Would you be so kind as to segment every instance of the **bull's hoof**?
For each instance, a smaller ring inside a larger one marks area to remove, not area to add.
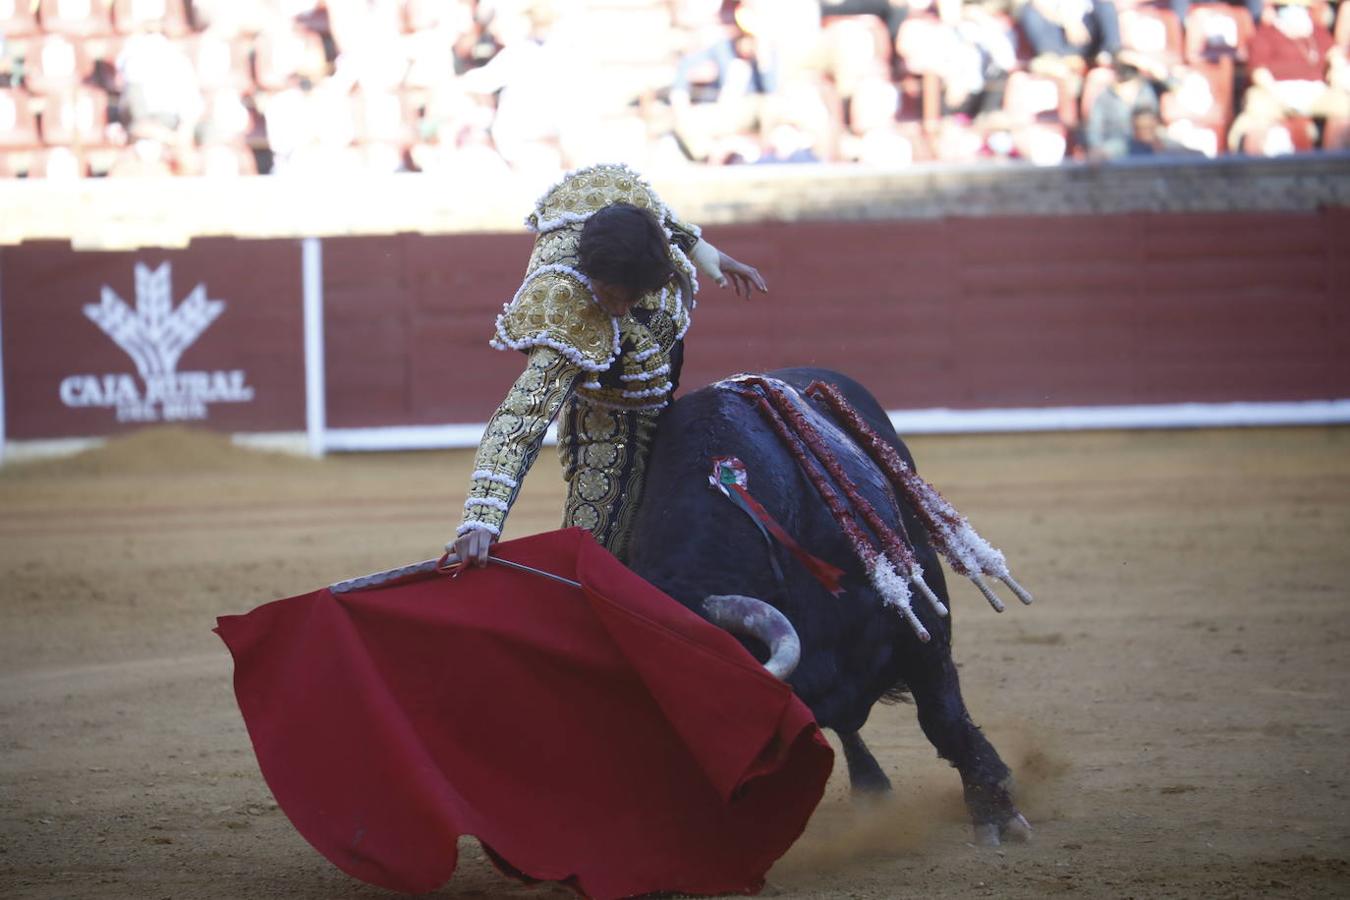
[[[856,800],[869,800],[887,797],[893,790],[890,780],[880,769],[875,769],[850,772],[850,784],[852,796]]]
[[[1020,843],[1026,843],[1031,840],[1033,830],[1027,819],[1019,813],[1003,824],[1002,835],[1004,840]]]
[[[1030,841],[1032,834],[1032,828],[1024,816],[1018,813],[1000,825],[993,823],[987,823],[974,826],[974,839],[977,846],[988,847],[1001,846],[1003,842],[1025,843]]]

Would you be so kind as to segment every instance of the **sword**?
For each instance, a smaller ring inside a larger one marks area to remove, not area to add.
[[[438,572],[444,573],[453,571],[452,577],[457,577],[463,565],[455,555],[448,553],[439,558],[427,560],[338,582],[329,586],[329,590],[336,594],[354,592],[376,588],[410,576]],[[577,581],[533,567],[494,556],[488,556],[489,563],[536,575],[577,588],[583,587]]]

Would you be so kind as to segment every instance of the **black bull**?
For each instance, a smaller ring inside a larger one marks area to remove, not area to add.
[[[801,661],[788,681],[823,726],[839,733],[854,790],[889,791],[890,783],[859,735],[874,703],[908,688],[922,729],[941,757],[958,769],[977,836],[985,843],[997,843],[1000,837],[1025,839],[1029,829],[1012,802],[1009,769],[967,713],[951,652],[951,623],[916,596],[913,608],[933,637],[925,644],[894,609],[885,607],[853,553],[847,539],[792,456],[747,398],[714,385],[683,396],[663,417],[650,462],[644,500],[631,532],[626,562],[639,574],[696,612],[708,595],[740,594],[764,600],[781,611],[794,626],[802,644]],[[750,518],[707,482],[715,456],[737,456],[747,465],[750,492],[803,547],[845,571],[842,594],[835,598],[788,553],[769,546]],[[943,571],[922,524],[900,503],[881,471],[851,442],[835,431],[829,439],[861,493],[893,526],[900,517],[930,588],[950,608]],[[870,425],[889,440],[912,467],[914,461],[878,403],[858,382],[833,371],[795,367],[767,374],[802,390],[815,379],[835,384]],[[782,582],[769,562],[768,553],[777,553]]]

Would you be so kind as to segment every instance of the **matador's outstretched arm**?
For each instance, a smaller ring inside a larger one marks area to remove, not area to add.
[[[471,531],[485,531],[494,538],[500,535],[510,508],[518,494],[521,483],[538,454],[545,432],[572,391],[582,370],[552,348],[541,346],[530,351],[527,366],[489,422],[476,455],[462,523],[456,531],[457,538]]]

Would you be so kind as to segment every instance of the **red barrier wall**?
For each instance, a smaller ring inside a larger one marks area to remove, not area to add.
[[[733,372],[807,363],[844,369],[866,381],[888,408],[1054,406],[1350,398],[1350,211],[1337,208],[1305,213],[1258,212],[962,218],[893,221],[740,225],[708,229],[708,239],[766,274],[772,293],[748,302],[706,284],[688,341],[684,390]],[[300,249],[298,241],[195,240],[188,249],[84,254],[57,243],[32,243],[0,249],[0,290],[8,439],[110,434],[173,409],[200,423],[230,431],[300,430],[304,426]],[[487,348],[494,317],[516,290],[532,241],[525,233],[331,238],[322,241],[329,427],[333,428],[483,422],[520,369],[522,357]],[[199,284],[224,307],[183,350],[174,373],[206,373],[195,385],[160,381],[179,392],[169,406],[146,403],[149,385],[133,378],[138,402],[119,406],[108,397],[133,389],[111,375],[138,376],[135,360],[85,315],[84,306],[99,304],[104,285],[136,309],[135,265],[153,272],[171,263],[170,307],[178,307]]]
[[[710,241],[760,268],[770,282],[771,294],[746,301],[706,284],[688,340],[684,390],[737,371],[811,363],[859,374],[888,408],[966,408],[1328,399],[1350,396],[1350,211],[1331,210],[1312,214],[1246,213],[956,219],[892,222],[771,224],[707,229]],[[486,420],[521,366],[520,355],[486,350],[494,316],[516,288],[531,242],[524,235],[368,238],[325,242],[329,343],[329,425],[336,427]]]

